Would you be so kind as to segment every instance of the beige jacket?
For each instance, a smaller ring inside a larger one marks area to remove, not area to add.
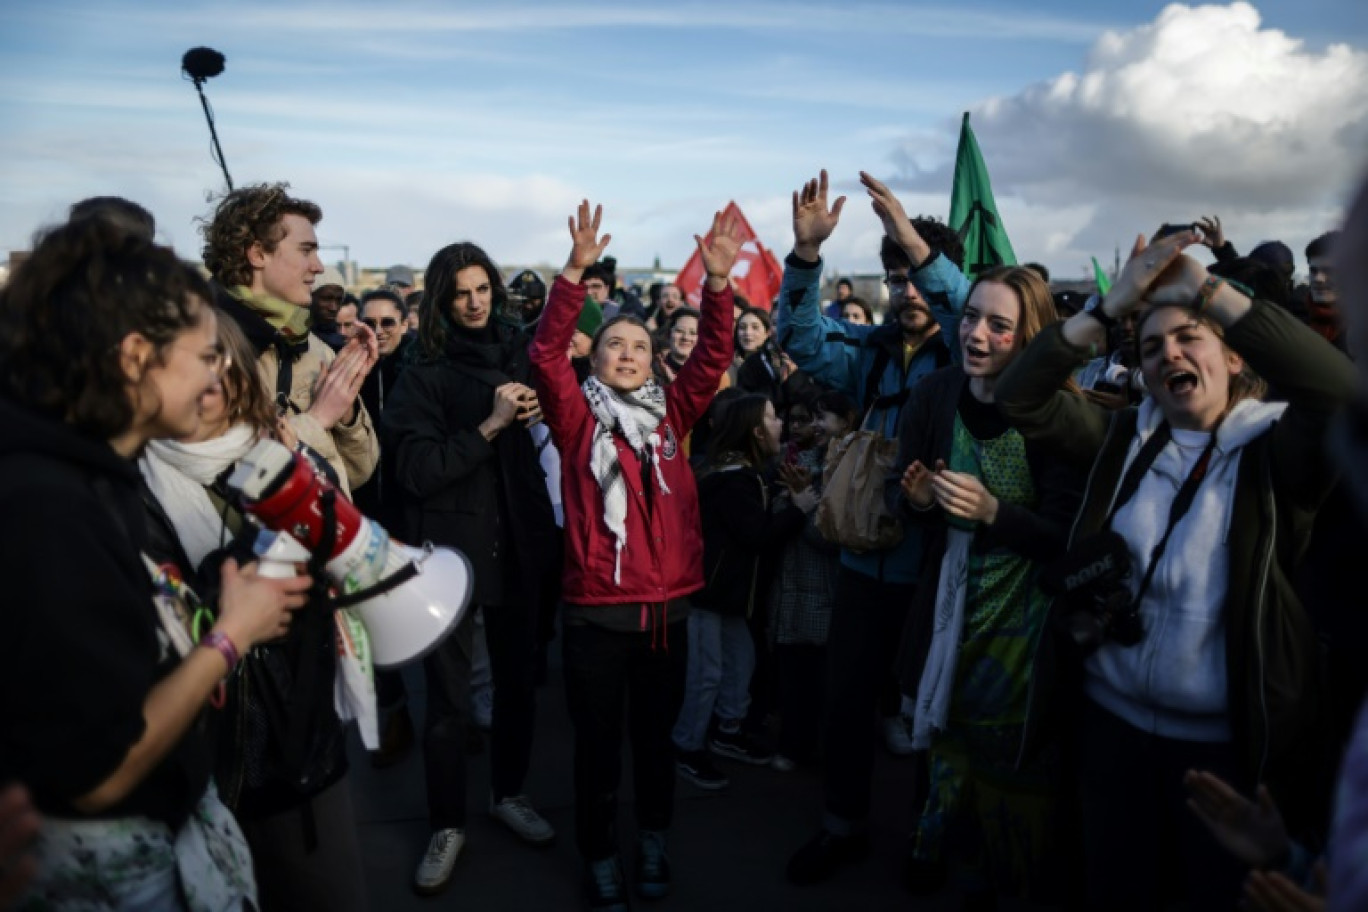
[[[309,334],[307,352],[294,362],[291,377],[290,400],[300,411],[288,413],[287,419],[301,441],[322,455],[337,473],[344,493],[350,498],[351,491],[365,483],[376,468],[379,458],[379,443],[372,421],[359,397],[356,402],[356,413],[351,424],[340,422],[327,431],[307,411],[313,400],[313,392],[322,368],[335,360],[336,355],[330,347],[314,335]],[[274,395],[279,371],[279,362],[275,350],[268,348],[258,357],[258,368],[264,387]]]

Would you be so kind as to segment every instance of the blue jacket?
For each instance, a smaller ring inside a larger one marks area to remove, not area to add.
[[[878,326],[856,325],[821,315],[819,287],[822,264],[805,261],[790,254],[787,258],[776,315],[777,337],[781,346],[797,366],[822,385],[851,395],[868,417],[864,427],[881,431],[887,438],[896,439],[900,412],[909,390],[924,377],[958,359],[958,345],[946,344],[954,339],[964,295],[953,292],[959,287],[948,273],[959,271],[942,256],[936,255],[919,270],[917,285],[928,282],[923,294],[942,330],[926,342],[904,369],[901,329],[895,323]],[[889,583],[916,583],[921,561],[922,546],[920,529],[908,528],[902,543],[886,551],[857,553],[841,550],[842,566]],[[876,378],[870,378],[879,360],[885,364]]]

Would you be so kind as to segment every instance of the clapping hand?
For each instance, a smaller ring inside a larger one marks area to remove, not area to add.
[[[986,488],[978,477],[971,474],[951,471],[942,467],[932,477],[931,485],[937,502],[946,513],[958,518],[991,524],[996,520],[999,502]]]
[[[794,253],[803,260],[814,261],[820,258],[820,246],[834,231],[846,200],[844,196],[838,197],[832,206],[828,207],[828,174],[824,168],[817,179],[809,180],[800,190],[793,193],[792,200],[793,224],[795,241]]]
[[[928,509],[934,504],[935,498],[932,482],[934,477],[933,472],[925,467],[919,459],[907,466],[900,483],[902,491],[912,505],[923,510]],[[943,459],[936,462],[936,472],[946,468]]]
[[[780,484],[789,490],[790,494],[797,494],[811,486],[812,474],[810,470],[788,463],[780,464],[778,471]]]

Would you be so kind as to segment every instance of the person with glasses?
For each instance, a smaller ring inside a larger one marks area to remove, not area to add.
[[[881,717],[886,740],[901,753],[912,749],[892,667],[902,628],[915,593],[922,556],[922,532],[913,527],[893,547],[858,552],[843,548],[828,642],[829,693],[824,730],[824,813],[818,833],[792,856],[788,868],[789,881],[805,885],[829,878],[842,865],[868,854],[865,826],[870,809],[875,745],[874,715]],[[887,235],[881,248],[890,294],[890,322],[880,327],[858,326],[823,316],[820,303],[821,245],[836,230],[845,197],[828,206],[828,178],[825,170],[793,197],[794,248],[787,258],[775,321],[787,354],[818,383],[853,397],[864,417],[863,428],[894,439],[903,405],[917,383],[958,356],[950,347],[958,314],[941,305],[935,309],[908,284],[908,254]]]
[[[254,645],[285,634],[310,582],[306,577],[271,581],[258,576],[254,564],[224,563],[215,613],[193,613],[197,599],[149,557],[136,458],[151,439],[197,433],[201,400],[219,387],[226,364],[208,284],[173,252],[114,220],[93,216],[74,220],[43,234],[0,295],[0,498],[0,570],[6,586],[0,617],[0,783],[22,782],[43,819],[32,852],[37,872],[16,907],[173,909],[254,907],[257,895],[250,854],[240,828],[213,788],[205,709],[225,677]]]
[[[387,399],[394,389],[415,336],[407,331],[407,308],[401,295],[391,287],[381,287],[364,294],[361,299],[360,320],[376,337],[380,358],[363,383],[360,396],[367,412],[378,425],[382,422]],[[407,705],[407,691],[399,672],[377,670],[375,677],[377,700],[381,718],[379,747],[370,754],[374,768],[383,769],[395,765],[408,753],[414,741],[414,729]],[[379,522],[393,536],[403,538],[403,519],[395,472],[395,455],[389,442],[382,435],[380,462],[370,479],[354,491],[354,502],[365,515]]]

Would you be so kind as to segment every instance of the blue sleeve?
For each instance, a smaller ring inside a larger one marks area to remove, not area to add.
[[[961,354],[957,343],[959,323],[972,284],[960,269],[942,253],[937,252],[917,268],[911,271],[910,277],[914,285],[930,307],[933,315],[940,325],[954,362],[960,362]]]
[[[807,266],[790,255],[786,260],[778,306],[775,314],[776,336],[781,346],[798,367],[820,384],[858,397],[863,376],[864,354],[863,339],[876,327],[858,326],[826,317],[821,313],[819,289],[822,262]]]

